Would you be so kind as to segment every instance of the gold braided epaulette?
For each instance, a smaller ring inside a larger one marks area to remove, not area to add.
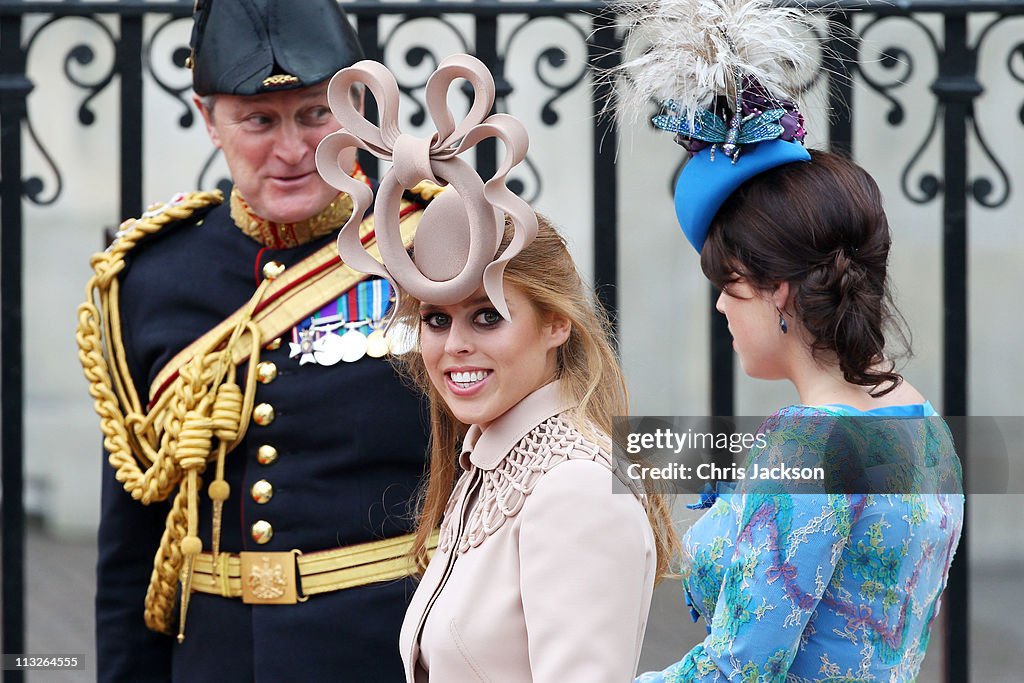
[[[76,335],[80,360],[100,422],[109,461],[116,471],[116,478],[133,498],[144,504],[165,500],[181,484],[188,469],[205,464],[208,449],[182,447],[178,453],[166,452],[164,435],[172,435],[175,445],[180,434],[194,429],[184,410],[203,397],[203,390],[195,391],[195,384],[185,388],[189,395],[161,410],[146,411],[130,375],[122,338],[119,305],[119,276],[125,267],[125,257],[140,241],[172,224],[188,219],[197,211],[223,202],[222,194],[216,191],[179,194],[166,203],[153,205],[139,218],[125,221],[106,250],[93,255],[91,263],[94,273],[86,285],[85,300],[79,307]],[[181,539],[185,534],[189,510],[185,496],[179,491],[168,517],[145,606],[145,620],[150,629],[169,631],[177,575],[182,563]]]
[[[109,254],[114,258],[121,257],[142,239],[159,231],[167,226],[190,218],[196,211],[221,204],[224,200],[223,195],[218,189],[213,191],[200,191],[177,194],[168,201],[151,204],[140,217],[127,219],[120,225],[111,244],[105,251],[95,255],[91,261],[95,272],[98,262],[104,254]]]
[[[125,412],[141,412],[142,405],[127,369],[120,332],[120,317],[118,305],[118,277],[125,268],[125,256],[141,241],[169,225],[188,219],[197,211],[223,202],[222,192],[215,191],[176,194],[169,202],[151,205],[141,217],[123,222],[110,245],[103,251],[93,255],[90,261],[94,274],[86,285],[85,302],[79,306],[76,336],[79,349],[79,355],[105,438],[104,445],[111,454],[131,455],[124,452],[125,447],[138,444],[134,433],[124,423]]]

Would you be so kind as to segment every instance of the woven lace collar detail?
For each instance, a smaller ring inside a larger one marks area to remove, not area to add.
[[[458,552],[463,553],[478,545],[501,528],[507,520],[517,515],[543,475],[554,467],[569,460],[580,459],[595,461],[612,470],[611,439],[605,435],[598,444],[583,435],[572,423],[573,411],[566,411],[546,419],[531,429],[490,469],[473,465],[460,478],[449,501],[440,533],[439,551],[447,553],[456,545],[456,535],[459,523],[457,517],[468,488],[474,476],[482,478],[475,499],[470,501],[463,532],[458,540]],[[476,444],[478,450],[483,441],[482,437]],[[491,426],[484,434],[490,433]]]
[[[501,462],[502,458],[536,426],[548,418],[575,407],[575,402],[565,397],[561,382],[556,380],[534,391],[483,430],[477,425],[471,426],[464,440],[460,462],[462,468],[468,470],[471,465],[486,470],[493,469]]]

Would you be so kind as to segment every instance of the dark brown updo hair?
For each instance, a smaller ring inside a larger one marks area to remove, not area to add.
[[[872,396],[881,396],[895,389],[903,379],[885,350],[885,333],[892,330],[902,345],[902,355],[909,354],[909,345],[890,295],[887,268],[891,237],[878,186],[866,171],[850,160],[830,152],[810,150],[811,162],[786,164],[753,177],[732,194],[716,215],[700,256],[703,273],[720,289],[742,278],[758,290],[771,291],[781,282],[789,282],[795,316],[809,333],[812,352],[816,358],[836,359],[847,382],[873,387]]]

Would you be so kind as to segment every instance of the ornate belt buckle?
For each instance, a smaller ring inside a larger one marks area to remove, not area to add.
[[[242,595],[242,602],[248,604],[293,604],[297,602],[296,565],[295,552],[239,552]]]

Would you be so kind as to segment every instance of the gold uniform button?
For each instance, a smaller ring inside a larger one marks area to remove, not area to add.
[[[271,261],[263,266],[262,271],[264,278],[268,280],[274,280],[284,273],[286,266],[278,261]]]
[[[253,500],[258,504],[264,504],[270,501],[273,496],[273,487],[271,483],[265,479],[261,479],[253,484],[251,488],[251,495]]]
[[[270,445],[264,444],[259,447],[257,453],[257,461],[262,465],[269,465],[276,461],[279,454],[277,449]]]
[[[253,408],[253,421],[260,426],[268,426],[275,420],[275,412],[273,406],[268,403],[261,403]]]
[[[256,370],[258,381],[263,384],[268,384],[276,379],[278,373],[277,368],[275,363],[268,361],[263,361],[258,364]]]
[[[282,343],[282,339],[280,337],[265,345],[265,350],[272,351],[276,350],[280,347]]]
[[[251,536],[254,542],[258,544],[265,544],[270,541],[273,535],[273,529],[271,524],[264,520],[259,520],[252,525],[251,530]]]

